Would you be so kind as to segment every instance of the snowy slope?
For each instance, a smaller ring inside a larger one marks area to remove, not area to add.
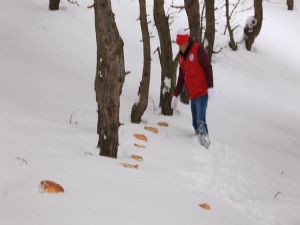
[[[120,129],[120,146],[117,160],[98,156],[96,128],[96,107],[93,86],[96,58],[93,10],[85,8],[91,3],[81,0],[80,7],[62,1],[60,11],[52,12],[47,11],[48,0],[31,0],[25,1],[11,0],[2,2],[0,10],[0,212],[0,224],[11,225],[35,225],[66,224],[70,225],[123,224],[167,224],[278,225],[298,225],[300,221],[299,211],[300,207],[300,111],[299,96],[300,76],[298,35],[300,31],[298,23],[300,17],[298,1],[294,12],[288,12],[285,8],[285,1],[264,1],[264,22],[261,36],[255,41],[253,52],[247,52],[241,44],[236,54],[226,48],[213,59],[216,95],[209,103],[208,114],[208,124],[213,142],[209,150],[202,149],[193,134],[189,107],[181,104],[173,117],[160,116],[158,108],[160,73],[157,55],[153,55],[153,61],[150,95],[155,105],[150,100],[148,109],[143,118],[148,125],[157,126],[157,121],[167,121],[171,126],[159,129],[159,134],[154,134],[144,131],[143,125],[130,124],[130,110],[135,100],[142,69],[142,55],[140,27],[136,20],[138,16],[138,2],[131,0],[114,0],[113,4],[119,29],[125,43],[126,70],[130,70],[131,74],[127,76],[121,98],[121,120],[124,124]],[[38,185],[43,178],[59,182],[65,187],[65,193],[58,195],[41,194]],[[133,153],[144,157],[137,170],[124,168],[119,163],[138,163],[129,158]],[[178,26],[186,26],[186,18],[181,14],[171,31],[174,36]],[[133,137],[134,132],[148,135],[149,143],[138,142]],[[212,211],[205,211],[197,205],[205,202],[211,205]],[[146,149],[134,148],[133,143],[146,144]],[[152,43],[152,50],[159,44],[156,37]],[[150,24],[150,30],[156,35],[155,28]],[[216,43],[223,44],[219,38]],[[153,5],[149,1],[148,9]]]

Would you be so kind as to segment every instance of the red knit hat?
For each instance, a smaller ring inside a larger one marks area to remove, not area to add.
[[[176,43],[180,46],[185,43],[188,42],[189,38],[189,35],[187,31],[183,29],[180,29],[177,33]]]

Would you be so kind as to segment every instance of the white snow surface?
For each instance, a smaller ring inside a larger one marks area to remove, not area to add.
[[[224,37],[217,35],[216,46],[223,46],[222,52],[213,57],[215,96],[209,101],[207,118],[212,144],[208,150],[201,147],[193,133],[189,106],[180,104],[173,117],[166,117],[159,114],[160,67],[157,54],[153,55],[149,105],[141,124],[130,124],[130,111],[135,101],[142,72],[142,50],[140,26],[138,22],[138,1],[128,0],[112,0],[119,31],[124,41],[126,69],[132,71],[126,78],[121,98],[120,120],[124,125],[120,126],[118,159],[113,159],[99,156],[96,131],[97,117],[93,85],[96,67],[96,48],[93,10],[85,8],[93,1],[78,1],[80,7],[70,4],[65,0],[61,2],[61,10],[53,12],[48,11],[48,0],[10,0],[1,2],[0,13],[0,216],[0,225],[100,225],[195,225],[300,225],[300,67],[299,62],[300,4],[295,0],[295,10],[291,12],[286,10],[285,0],[264,1],[264,19],[261,33],[253,45],[253,51],[247,52],[242,42],[237,52],[233,52],[224,45]],[[44,179],[56,181],[64,187],[65,194],[48,194],[39,192],[39,182]],[[186,16],[180,14],[170,29],[174,39],[178,29],[187,25]],[[148,142],[144,143],[134,140],[133,133],[147,134]],[[152,22],[148,28],[157,37],[152,40],[153,53],[158,45],[157,35]],[[145,124],[159,128],[159,134],[153,134],[143,129]],[[144,162],[136,162],[129,158],[133,153],[143,156]],[[120,163],[140,164],[138,169],[123,168]],[[157,126],[158,121],[167,121],[170,127],[162,128]],[[208,203],[211,207],[210,211],[199,208],[200,203]],[[134,148],[134,143],[147,145],[145,149]],[[149,12],[153,5],[151,1],[147,3]],[[178,49],[174,43],[174,54]]]

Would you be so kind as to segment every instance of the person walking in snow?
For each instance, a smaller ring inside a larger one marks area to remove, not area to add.
[[[177,107],[178,97],[183,88],[184,83],[189,95],[191,105],[192,119],[193,126],[196,134],[199,138],[201,145],[208,148],[210,143],[207,126],[206,119],[206,114],[208,99],[212,97],[213,93],[213,73],[211,64],[205,51],[203,47],[198,43],[192,40],[189,35],[185,30],[182,29],[177,32],[176,42],[179,47],[179,74],[176,87],[175,88],[171,104],[171,106],[174,110]]]

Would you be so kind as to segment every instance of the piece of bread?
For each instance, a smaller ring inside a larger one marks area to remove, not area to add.
[[[139,140],[143,141],[148,142],[148,141],[147,137],[143,134],[134,134],[134,137]]]
[[[60,185],[59,184],[52,181],[46,180],[44,180],[40,182],[40,187],[42,192],[51,193],[62,193],[64,192],[64,188]]]
[[[162,127],[168,127],[170,125],[166,122],[158,122],[158,125]]]
[[[207,203],[201,203],[203,204],[199,204],[198,206],[206,210],[211,210],[211,206]]]
[[[146,146],[144,145],[136,144],[135,142],[134,146],[138,148],[146,148]]]
[[[158,129],[157,128],[148,126],[144,126],[144,129],[153,133],[157,134],[158,133]]]
[[[138,165],[136,164],[123,163],[119,164],[126,168],[131,168],[138,169]]]
[[[134,155],[136,154],[132,155],[131,154],[130,158],[135,160],[141,162],[143,161],[143,157],[139,155]]]

